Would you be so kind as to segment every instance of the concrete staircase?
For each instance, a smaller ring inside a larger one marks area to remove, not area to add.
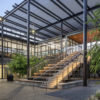
[[[59,61],[55,64],[49,64],[46,66],[41,70],[40,69],[38,73],[34,73],[33,80],[35,86],[38,86],[48,88],[56,88],[59,84],[61,82],[65,79],[68,79],[69,76],[71,76],[73,71],[77,70],[78,67],[79,69],[81,62],[82,64],[83,58],[83,56],[81,52],[75,52],[71,54],[63,59]]]

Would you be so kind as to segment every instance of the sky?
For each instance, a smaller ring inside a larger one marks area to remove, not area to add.
[[[18,4],[22,2],[24,0],[0,0],[0,16],[4,16],[7,9],[9,11],[13,9],[12,4],[13,6],[15,2],[16,3]]]

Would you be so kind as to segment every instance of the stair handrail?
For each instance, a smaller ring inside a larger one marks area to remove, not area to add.
[[[70,62],[75,61],[75,60],[78,56],[79,58],[82,53],[80,51],[80,53],[74,56],[73,56],[72,60],[67,63],[69,67],[69,64],[73,64]],[[76,60],[80,62],[81,62],[82,58],[80,59]],[[62,75],[63,76],[64,70],[64,68],[61,73]],[[58,79],[59,72],[57,75],[57,81]],[[63,79],[63,78],[62,76],[62,81]],[[77,62],[76,61],[76,63],[77,63]],[[66,65],[65,64],[65,66],[66,66]],[[72,66],[73,68],[73,65]],[[57,82],[57,84],[58,84],[58,83]]]
[[[40,62],[41,62],[35,65],[34,68],[36,68],[37,71],[38,73],[38,70],[41,70],[39,69],[37,70],[37,68],[40,68],[38,66],[39,66],[44,63],[46,64],[49,61],[45,60]],[[33,69],[33,68],[32,69]]]
[[[45,74],[46,72],[50,71],[55,68],[58,64],[55,64],[57,65],[53,65],[55,66],[53,67],[47,71],[45,71],[45,73],[41,73],[41,76],[40,77]],[[66,63],[69,63],[70,62],[77,57],[80,53],[79,54],[74,56],[74,57],[70,59],[71,60]]]
[[[49,64],[49,60],[44,60],[44,62],[40,62],[40,63],[34,66],[37,70],[37,73],[39,69],[37,69],[39,65],[40,66],[42,63],[46,62],[46,65],[45,66]],[[53,59],[56,60],[56,59],[61,60],[59,55],[61,55],[61,53],[57,53],[59,54],[55,54],[56,57],[56,55],[58,56]],[[44,59],[46,58],[45,56]],[[52,57],[51,55],[50,57]],[[53,54],[53,56],[54,56],[54,55]],[[32,69],[33,69],[33,68],[32,67]]]
[[[53,65],[55,66],[53,67],[47,71],[44,72],[46,73],[41,73],[40,76],[41,77],[49,71],[51,71],[53,68],[55,70],[58,64],[55,64],[57,65]],[[70,61],[66,62],[67,63],[63,65],[66,66],[68,64],[80,54],[79,52],[79,54],[74,56],[75,57],[70,58]],[[46,87],[48,87],[47,78],[46,80]],[[44,83],[43,81],[42,83]]]

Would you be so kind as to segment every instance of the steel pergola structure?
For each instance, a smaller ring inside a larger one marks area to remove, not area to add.
[[[87,13],[90,18],[95,18],[94,13],[95,10],[99,8],[100,8],[100,5],[96,5],[100,3],[100,1],[96,0],[95,1],[93,0],[58,0],[25,0],[19,4],[20,5],[16,4],[12,7],[15,7],[10,11],[6,11],[6,15],[3,17],[3,21],[0,24],[1,28],[0,28],[2,40],[2,79],[3,77],[3,37],[5,36],[11,38],[20,39],[23,41],[27,41],[27,60],[28,68],[27,68],[29,71],[29,46],[31,41],[34,45],[44,40],[52,38],[57,36],[61,36],[62,39],[63,37],[74,33],[75,32],[82,31],[83,29],[84,35],[84,86],[86,86],[87,74],[86,76],[87,68],[86,58],[87,52],[87,31],[87,27],[90,28],[94,28],[94,27],[91,23],[87,25],[86,23],[87,19]]]

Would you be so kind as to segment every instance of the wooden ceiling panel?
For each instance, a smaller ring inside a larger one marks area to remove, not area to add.
[[[69,38],[81,44],[83,43],[83,33],[78,33],[80,34],[74,34],[76,35],[69,36]],[[93,40],[94,36],[98,34],[98,33],[97,29],[96,31],[88,31],[87,36],[87,42],[89,42]],[[91,33],[92,33],[92,34],[91,35]]]

